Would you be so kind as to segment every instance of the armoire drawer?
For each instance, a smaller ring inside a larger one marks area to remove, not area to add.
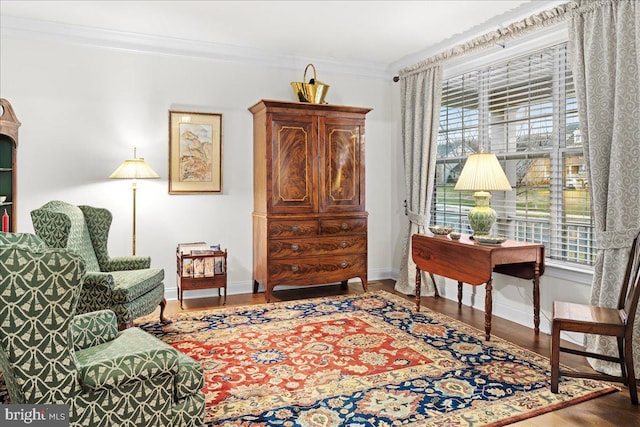
[[[357,234],[366,233],[367,229],[367,218],[345,218],[339,219],[320,219],[320,234],[323,235],[352,234],[356,233]]]
[[[312,236],[316,236],[318,233],[318,222],[315,220],[274,220],[269,222],[268,227],[268,237],[271,238],[297,237]]]
[[[269,279],[275,283],[301,285],[319,283],[328,283],[345,280],[353,277],[366,276],[366,255],[355,255],[335,256],[323,256],[295,259],[272,260],[269,265]]]
[[[367,247],[366,236],[362,235],[346,235],[344,236],[329,236],[314,238],[284,239],[273,239],[269,241],[269,252],[270,258],[280,258],[324,255],[355,254],[366,253]]]

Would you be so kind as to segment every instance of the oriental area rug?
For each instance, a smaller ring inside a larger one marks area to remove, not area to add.
[[[490,342],[484,341],[484,332],[425,308],[418,314],[412,302],[384,291],[357,294],[174,314],[172,324],[162,325],[150,317],[142,319],[136,325],[200,362],[205,371],[206,418],[207,426],[237,427],[241,426],[320,427],[354,426],[501,426],[603,395],[618,390],[609,384],[586,379],[562,378],[558,395],[549,392],[549,359],[493,336]]]

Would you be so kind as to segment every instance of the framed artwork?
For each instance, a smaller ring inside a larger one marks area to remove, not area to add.
[[[169,194],[222,193],[222,114],[175,111],[169,110]]]

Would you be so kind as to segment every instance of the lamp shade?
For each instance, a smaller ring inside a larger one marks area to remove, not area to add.
[[[126,159],[110,176],[111,179],[151,179],[160,178],[158,174],[147,164],[143,158]]]
[[[453,190],[490,191],[511,191],[512,188],[496,156],[490,153],[478,153],[473,154],[468,157],[456,184]]]

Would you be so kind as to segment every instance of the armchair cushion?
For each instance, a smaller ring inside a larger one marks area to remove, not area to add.
[[[150,291],[142,296],[128,303],[124,303],[114,304],[111,308],[117,315],[119,322],[123,319],[126,321],[132,321],[135,319],[149,314],[149,308],[155,309],[164,297],[164,284],[160,283]]]
[[[114,340],[76,352],[79,368],[80,381],[83,387],[95,390],[110,388],[117,388],[128,383],[140,381],[164,375],[175,376],[178,371],[178,352],[169,346],[138,328],[131,328],[123,331]]]
[[[112,296],[113,302],[118,303],[126,303],[131,302],[145,294],[154,288],[164,280],[164,269],[145,269],[143,270],[115,271],[108,273],[113,276],[114,282],[114,286]]]
[[[100,307],[110,301],[113,303],[119,304],[132,302],[151,291],[163,281],[164,277],[164,269],[145,269],[143,270],[115,271],[107,273],[97,272],[87,273],[84,278],[86,290],[91,290],[91,293],[85,292],[86,297],[91,300],[90,305]],[[86,312],[82,308],[80,312]]]

